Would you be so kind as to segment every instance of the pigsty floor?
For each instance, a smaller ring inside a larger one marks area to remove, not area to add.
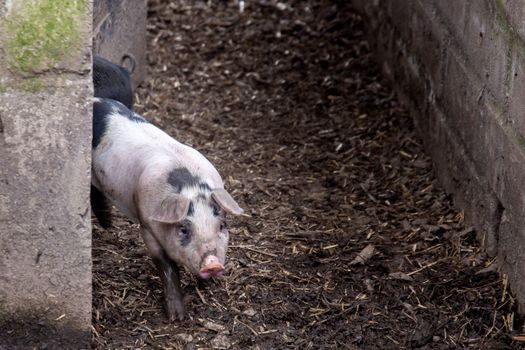
[[[93,243],[94,278],[93,345],[95,349],[429,349],[520,349],[520,344],[511,339],[521,325],[505,281],[497,274],[475,239],[476,233],[464,225],[463,218],[434,178],[432,164],[423,149],[410,118],[372,58],[366,37],[367,25],[349,5],[350,1],[301,0],[277,2],[273,0],[248,0],[242,13],[238,1],[150,0],[149,5],[148,79],[136,93],[136,110],[153,123],[204,153],[219,169],[230,192],[246,210],[247,216],[229,219],[231,242],[225,279],[201,283],[185,272],[183,276],[187,313],[185,322],[168,323],[163,313],[161,285],[136,228],[120,216],[108,232],[95,225]]]

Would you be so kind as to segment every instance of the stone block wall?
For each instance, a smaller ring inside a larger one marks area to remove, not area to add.
[[[370,21],[370,38],[384,71],[392,80],[401,97],[409,108],[434,163],[438,178],[448,192],[452,193],[457,206],[465,211],[467,222],[475,227],[489,254],[497,256],[503,272],[508,274],[512,288],[518,299],[521,312],[525,311],[525,214],[525,2],[518,0],[355,0],[354,4]]]

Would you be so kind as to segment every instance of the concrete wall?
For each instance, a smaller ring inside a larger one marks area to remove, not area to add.
[[[91,147],[92,82],[91,71],[91,45],[92,3],[88,0],[68,1],[42,0],[35,2],[13,0],[0,2],[0,305],[0,349],[90,349],[91,305],[91,228],[89,201]]]
[[[467,221],[477,229],[478,236],[490,254],[496,255],[504,272],[509,274],[512,289],[518,298],[521,311],[525,310],[525,165],[525,3],[521,0],[354,0],[355,5],[371,20],[370,37],[385,72],[392,78],[399,93],[409,107],[428,150],[434,161],[439,180],[454,197],[456,204],[465,211]]]
[[[121,64],[129,69],[129,60],[122,60],[127,53],[133,55],[136,60],[136,65],[135,70],[132,75],[132,80],[135,87],[144,80],[146,73],[146,30],[147,8],[146,0],[95,0],[93,12],[93,53],[118,64]]]

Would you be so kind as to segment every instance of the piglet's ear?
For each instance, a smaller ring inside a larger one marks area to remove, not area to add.
[[[178,194],[171,194],[165,198],[157,208],[153,214],[150,219],[154,221],[171,224],[179,222],[185,219],[187,214],[190,202],[189,199]]]
[[[226,190],[222,189],[214,189],[211,194],[213,199],[222,209],[231,214],[238,215],[243,213],[243,209],[239,207],[239,206],[236,202]]]

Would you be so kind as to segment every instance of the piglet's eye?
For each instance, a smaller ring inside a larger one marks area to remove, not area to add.
[[[220,209],[216,204],[212,204],[212,209],[214,217],[215,216],[219,216],[220,214]]]
[[[181,227],[180,229],[179,227],[178,233],[180,236],[185,237],[189,236],[190,232],[190,230],[189,229],[185,227]]]

